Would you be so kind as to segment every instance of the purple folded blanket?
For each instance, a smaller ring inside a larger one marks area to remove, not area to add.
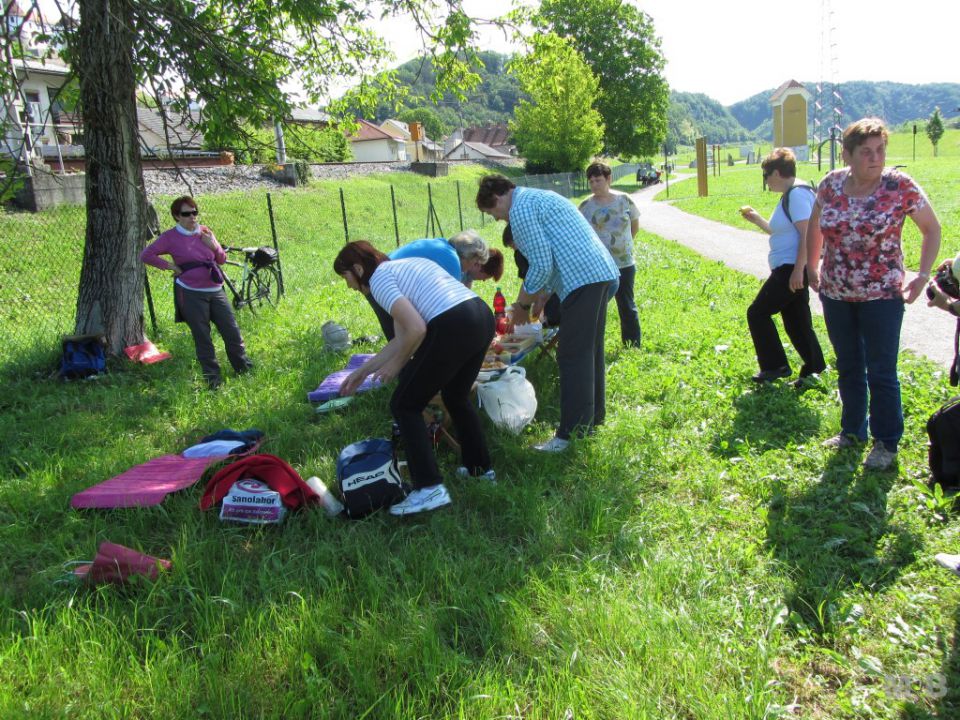
[[[332,373],[325,378],[316,390],[308,393],[308,401],[317,403],[326,401],[339,396],[339,389],[342,383],[351,372],[359,367],[375,355],[371,354],[354,354],[350,359],[345,369]],[[357,393],[365,392],[382,384],[379,380],[375,380],[368,376],[358,389]]]

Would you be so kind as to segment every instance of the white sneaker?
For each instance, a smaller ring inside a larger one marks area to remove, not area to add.
[[[872,470],[887,470],[896,462],[897,456],[896,451],[889,451],[881,441],[875,440],[872,449],[863,463],[864,468]]]
[[[471,476],[467,468],[463,466],[459,466],[456,471],[456,477],[466,479],[472,477],[479,479],[484,479],[492,483],[496,483],[496,474],[494,470],[490,469],[484,473]]]
[[[542,452],[551,453],[557,453],[566,450],[569,445],[569,440],[562,439],[558,437],[553,437],[552,439],[544,443],[540,444],[534,446],[534,449]]]
[[[420,488],[413,491],[402,501],[393,505],[389,509],[390,514],[397,516],[408,515],[433,510],[453,503],[446,488],[442,483],[437,485]]]
[[[949,554],[945,553],[939,553],[934,558],[938,565],[953,572],[956,575],[960,576],[960,555]]]

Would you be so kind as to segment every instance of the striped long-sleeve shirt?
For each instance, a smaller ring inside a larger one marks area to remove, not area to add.
[[[369,285],[371,294],[380,306],[389,312],[396,301],[403,297],[408,299],[426,323],[447,310],[476,296],[474,292],[466,287],[431,259],[411,258],[392,260],[380,264],[371,276]]]

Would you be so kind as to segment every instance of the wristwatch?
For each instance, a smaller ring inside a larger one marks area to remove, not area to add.
[[[928,272],[918,271],[917,276],[921,278],[926,280],[930,278],[930,272]]]
[[[518,301],[513,304],[528,313],[532,306],[532,304],[525,304]]]

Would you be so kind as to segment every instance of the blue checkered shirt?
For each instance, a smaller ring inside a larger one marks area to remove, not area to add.
[[[612,257],[588,222],[570,201],[551,191],[518,187],[513,192],[509,215],[509,219],[515,244],[530,264],[523,286],[527,293],[532,294],[549,287],[563,300],[573,291],[585,285],[611,281],[619,277],[619,271]]]

